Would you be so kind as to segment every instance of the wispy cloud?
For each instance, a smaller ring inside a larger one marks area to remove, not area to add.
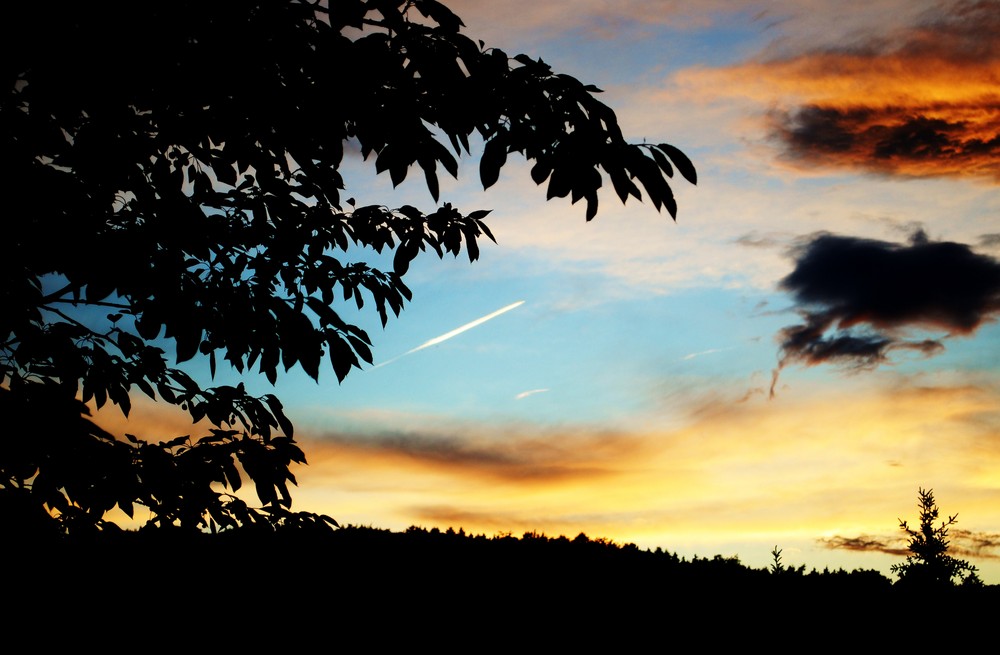
[[[539,2],[532,0],[506,0],[502,4],[478,0],[452,0],[449,4],[470,28],[468,33],[487,39],[488,44],[509,43],[526,37],[551,38],[567,32],[594,39],[610,38],[634,27],[664,25],[676,30],[697,30],[728,21],[731,16],[752,14],[763,29],[773,31],[780,27],[792,27],[792,34],[783,34],[782,46],[787,42],[838,42],[877,21],[888,29],[902,25],[924,11],[942,4],[941,0],[845,0],[839,2],[808,2],[796,0],[705,0],[695,3],[676,0],[621,0],[611,3],[606,0],[564,0],[560,2]]]
[[[518,393],[515,397],[516,400],[520,400],[536,394],[547,392],[550,390],[547,388],[539,388],[541,389],[536,389],[525,391]]]
[[[904,541],[898,538],[892,537],[864,535],[849,537],[835,535],[831,537],[816,540],[822,547],[833,550],[846,550],[858,552],[877,552],[897,556],[903,556],[907,554],[907,550]]]
[[[991,233],[980,235],[979,242],[979,246],[986,248],[994,248],[1000,246],[1000,233]]]
[[[378,368],[389,364],[396,361],[401,358],[419,351],[441,343],[491,320],[522,305],[525,301],[524,300],[513,303],[491,313],[474,320],[439,336],[435,337],[404,353],[377,365],[372,368]]]
[[[949,534],[952,540],[952,551],[958,554],[979,558],[1000,559],[1000,533],[980,532],[967,530],[953,529]]]
[[[898,556],[910,556],[906,537],[898,537],[862,535],[851,537],[836,535],[831,537],[818,539],[817,542],[824,548],[836,550],[847,550],[859,552],[875,552]],[[1000,534],[996,533],[951,529],[949,533],[949,553],[953,555],[983,559],[1000,559]]]

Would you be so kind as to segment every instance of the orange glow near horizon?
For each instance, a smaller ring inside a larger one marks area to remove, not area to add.
[[[293,490],[294,508],[332,515],[338,522],[400,530],[410,525],[463,528],[471,533],[535,532],[573,536],[579,533],[670,549],[671,544],[763,543],[873,534],[896,537],[896,517],[909,515],[917,486],[935,486],[944,511],[962,510],[960,527],[978,532],[1000,532],[1000,515],[992,494],[1000,485],[1000,456],[988,445],[998,437],[995,389],[969,384],[904,388],[872,392],[860,400],[842,393],[783,396],[774,402],[734,403],[692,413],[694,418],[677,430],[588,434],[577,429],[501,436],[496,425],[455,443],[443,438],[428,445],[416,439],[381,440],[378,435],[300,436],[310,466],[295,469],[300,486]],[[99,412],[100,423],[112,433],[136,432],[157,425],[168,434],[183,433],[184,414],[161,404],[140,402],[128,421],[114,410]],[[941,479],[941,471],[961,471],[961,478]]]
[[[506,438],[499,442],[493,434],[475,437],[477,457],[464,462],[425,455],[398,443],[378,445],[378,437],[329,441],[318,435],[303,438],[311,465],[299,475],[301,508],[328,513],[345,522],[400,530],[410,525],[463,528],[472,533],[523,532],[599,536],[669,549],[672,543],[766,542],[875,534],[896,539],[896,517],[909,515],[917,487],[934,484],[944,511],[961,509],[964,529],[987,532],[1000,531],[1000,514],[990,498],[1000,484],[1000,457],[985,444],[998,436],[995,415],[996,391],[968,385],[893,390],[858,400],[845,395],[781,398],[776,403],[735,404],[704,415],[675,431],[602,435],[603,447],[592,449],[578,431]],[[493,463],[516,451],[520,460],[498,470]],[[941,471],[962,470],[962,478],[942,478]],[[847,426],[842,419],[846,411],[852,418]]]

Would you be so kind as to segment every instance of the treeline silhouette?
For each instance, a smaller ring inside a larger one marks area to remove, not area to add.
[[[346,526],[336,530],[235,531],[214,534],[177,530],[124,531],[72,542],[63,539],[21,547],[6,559],[7,576],[26,608],[57,600],[79,617],[102,617],[110,606],[135,605],[151,616],[181,613],[244,621],[247,610],[273,621],[335,623],[345,629],[405,629],[468,634],[494,633],[578,637],[582,629],[598,635],[622,629],[633,636],[661,629],[747,628],[771,621],[789,622],[785,630],[800,632],[816,626],[838,630],[885,629],[887,621],[912,621],[914,608],[931,608],[940,619],[962,619],[969,612],[999,606],[1000,586],[924,590],[898,585],[876,570],[813,569],[776,562],[762,568],[747,566],[737,556],[685,557],[660,548],[654,550],[580,534],[573,538],[528,532],[519,537],[504,532],[493,536],[413,526],[401,533],[367,526]]]

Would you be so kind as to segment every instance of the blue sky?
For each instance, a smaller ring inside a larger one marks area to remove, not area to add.
[[[324,368],[318,385],[294,370],[277,384],[311,465],[299,471],[295,508],[328,513],[342,522],[400,529],[412,524],[479,532],[585,533],[693,555],[738,555],[747,563],[764,566],[777,543],[788,563],[882,569],[901,559],[897,517],[914,519],[918,487],[932,487],[944,512],[961,514],[955,544],[994,583],[1000,582],[1000,331],[996,323],[1000,288],[982,290],[973,327],[959,329],[951,314],[929,300],[900,319],[863,311],[856,323],[798,350],[781,334],[822,310],[845,320],[854,315],[827,297],[811,307],[780,282],[806,261],[803,249],[828,232],[837,247],[871,244],[882,254],[913,247],[919,229],[930,243],[959,243],[990,271],[1000,250],[1000,146],[989,144],[1000,132],[1000,57],[997,2],[965,3],[900,0],[676,3],[667,0],[510,2],[460,1],[447,4],[465,21],[468,35],[509,52],[541,57],[557,70],[602,87],[628,138],[679,146],[697,165],[698,186],[674,178],[679,210],[676,223],[650,206],[603,193],[598,218],[586,224],[583,206],[546,198],[521,162],[511,160],[495,187],[483,193],[475,157],[463,159],[459,180],[442,181],[442,200],[465,210],[493,209],[487,221],[499,244],[483,243],[480,262],[421,255],[405,277],[413,302],[382,330],[373,311],[344,315],[369,331],[378,367],[354,372],[341,384]],[[418,175],[394,189],[386,176],[375,176],[373,163],[354,158],[343,169],[348,194],[363,204],[433,207]],[[892,343],[877,361],[814,353],[847,333],[870,348],[880,338]],[[439,344],[404,355],[419,345],[519,301],[521,305]],[[952,266],[941,273],[959,294],[970,287]],[[920,138],[952,140],[935,154]],[[936,339],[940,348],[917,350],[913,343]],[[783,356],[786,362],[770,396],[774,370]],[[391,265],[372,253],[349,254]],[[263,378],[250,388],[271,392]]]

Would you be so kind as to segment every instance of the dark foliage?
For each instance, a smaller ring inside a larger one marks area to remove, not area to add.
[[[358,205],[346,195],[339,168],[348,152],[358,152],[399,185],[416,165],[432,197],[439,198],[438,169],[457,176],[458,159],[477,137],[485,143],[478,171],[485,188],[495,183],[509,155],[519,153],[532,162],[531,179],[547,186],[546,196],[585,200],[587,220],[594,217],[605,175],[622,201],[643,195],[674,216],[676,208],[668,181],[675,167],[692,184],[697,178],[690,161],[672,145],[626,144],[613,111],[594,97],[598,90],[529,57],[486,48],[460,33],[461,20],[435,0],[240,0],[153,2],[104,2],[4,3],[0,63],[6,89],[0,101],[0,151],[6,212],[0,261],[0,500],[7,523],[42,534],[54,517],[53,533],[85,534],[115,528],[104,517],[115,506],[132,516],[137,505],[150,509],[149,525],[201,528],[335,526],[332,518],[290,511],[291,464],[306,461],[276,396],[253,397],[242,385],[203,386],[167,359],[166,347],[176,349],[176,364],[204,356],[213,374],[220,359],[241,374],[256,369],[272,382],[295,365],[316,379],[326,358],[338,379],[372,359],[369,336],[333,309],[336,300],[374,308],[384,325],[412,296],[401,278],[419,251],[477,257],[488,211],[461,212],[446,202],[427,212],[411,206]],[[128,416],[136,390],[214,425],[203,437],[114,436],[92,423],[85,402],[100,408],[110,401]],[[393,253],[393,271],[382,271],[348,258],[357,247]],[[233,494],[249,480],[262,506],[251,507]]]

